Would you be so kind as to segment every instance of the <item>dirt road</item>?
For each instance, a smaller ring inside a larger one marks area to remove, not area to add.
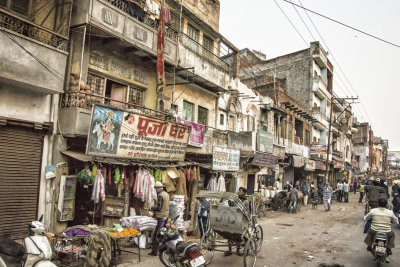
[[[317,210],[313,210],[311,205],[301,207],[301,211],[295,215],[282,212],[269,212],[267,216],[258,221],[263,226],[264,234],[263,248],[258,254],[256,266],[317,266],[321,263],[334,264],[340,264],[346,266],[358,266],[363,267],[376,266],[371,254],[366,250],[366,246],[363,242],[364,237],[363,230],[364,225],[363,216],[363,204],[358,204],[358,195],[351,193],[349,203],[341,203],[334,201],[330,212],[326,212],[320,204]],[[210,266],[215,267],[225,266],[234,267],[243,267],[243,258],[236,255],[225,257],[222,252],[216,252],[213,260]],[[397,248],[393,248],[393,254],[390,258],[390,263],[383,266],[400,266],[400,239],[396,239]],[[162,266],[156,257],[150,258],[144,250],[145,256],[140,264],[128,264],[122,266]],[[400,238],[400,226],[393,226],[394,230],[398,238]]]

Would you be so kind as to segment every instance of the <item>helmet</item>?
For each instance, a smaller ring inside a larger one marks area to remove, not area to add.
[[[380,178],[376,178],[376,181],[379,182],[380,182]]]
[[[31,232],[36,235],[36,234],[41,235],[39,234],[44,234],[46,231],[45,226],[39,221],[33,221],[30,225],[29,223],[29,228]]]

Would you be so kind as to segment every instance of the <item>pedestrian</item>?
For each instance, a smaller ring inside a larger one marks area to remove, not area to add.
[[[343,194],[343,185],[341,181],[339,179],[339,182],[337,184],[338,201],[341,202],[342,202]]]
[[[363,180],[360,184],[360,190],[359,190],[360,192],[359,203],[362,203],[365,191],[365,181]]]
[[[206,208],[200,203],[198,211],[198,222],[200,233],[200,238],[202,238],[207,229],[207,219],[208,213]]]
[[[348,196],[350,187],[348,183],[347,182],[346,180],[343,185],[343,186],[344,202],[347,203],[348,203]]]
[[[290,184],[289,181],[287,181],[285,187],[284,185],[284,189],[288,191],[289,193],[292,188],[291,182]]]
[[[355,195],[357,190],[358,184],[358,183],[357,179],[354,179],[353,187],[354,191],[354,193]]]
[[[296,206],[298,199],[298,187],[293,187],[290,191],[290,195],[289,193],[290,199],[290,203],[288,207],[288,212],[289,214],[291,210],[292,213],[296,213]]]
[[[310,187],[310,195],[312,199],[314,199],[315,189],[314,181],[312,181]]]
[[[279,178],[274,182],[273,186],[275,189],[276,190],[282,190],[282,184],[280,182],[280,178]]]
[[[296,180],[295,185],[295,187],[299,188],[300,186],[300,180]]]
[[[157,256],[158,254],[158,248],[159,244],[157,238],[157,234],[165,218],[169,217],[169,196],[167,192],[163,190],[163,184],[159,181],[158,180],[155,184],[154,188],[155,188],[158,196],[157,197],[157,205],[155,205],[150,209],[154,211],[155,211],[155,216],[157,220],[157,224],[153,235],[152,244],[152,251],[148,254],[152,256]]]
[[[308,186],[306,182],[305,181],[302,187],[302,191],[303,195],[304,205],[307,206],[308,200],[308,196],[309,190]]]
[[[331,206],[331,199],[333,192],[332,187],[328,184],[330,183],[326,183],[323,189],[323,201],[324,207],[326,211],[329,211]]]

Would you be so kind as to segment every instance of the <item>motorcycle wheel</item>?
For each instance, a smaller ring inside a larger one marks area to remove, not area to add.
[[[161,249],[160,247],[159,254],[159,258],[162,264],[167,267],[176,267],[176,265],[170,262],[169,259],[169,255],[167,253],[168,249],[166,247],[162,247]]]
[[[381,256],[376,256],[376,266],[379,267],[380,267],[383,259]]]

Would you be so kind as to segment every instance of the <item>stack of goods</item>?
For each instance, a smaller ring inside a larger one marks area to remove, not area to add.
[[[71,94],[71,106],[77,106],[81,107],[90,106],[91,98],[91,89],[89,85],[85,85],[84,81],[80,79],[80,74],[78,73],[73,73],[75,74],[71,74],[70,79],[70,89],[69,87]],[[78,101],[78,97],[79,95],[79,99]]]
[[[138,234],[139,232],[138,230],[131,228],[126,228],[124,229],[120,232],[113,232],[109,233],[110,236],[117,237],[123,237],[132,236]]]
[[[151,230],[155,229],[158,221],[150,217],[144,216],[133,216],[129,217],[125,217],[119,220],[122,227],[127,228],[131,228],[139,230],[141,232],[147,230]]]
[[[177,211],[177,215],[179,215],[179,217],[176,222],[175,224],[178,229],[183,229],[184,227],[184,222],[183,217],[184,215],[185,205],[184,201],[185,197],[184,195],[174,195],[174,202],[176,203]]]
[[[176,218],[174,217],[178,216],[177,203],[173,201],[169,201],[169,218]]]

